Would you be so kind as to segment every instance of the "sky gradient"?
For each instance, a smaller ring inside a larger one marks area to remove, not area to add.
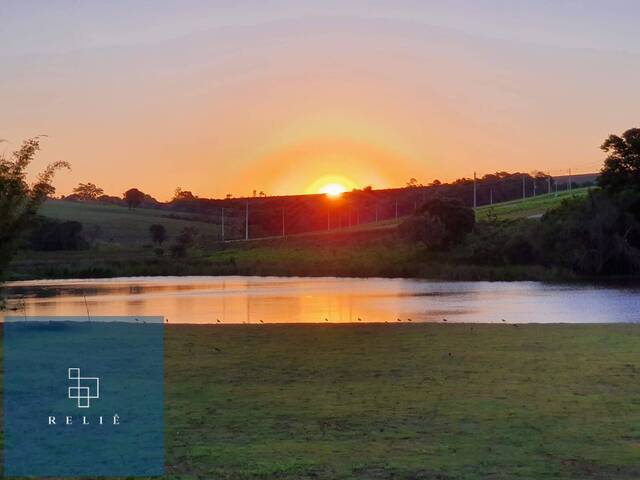
[[[58,158],[71,162],[73,170],[57,177],[58,193],[67,193],[79,182],[94,182],[113,195],[135,186],[159,198],[168,199],[177,186],[201,196],[248,195],[255,189],[272,195],[316,191],[324,180],[340,178],[350,186],[394,187],[403,185],[411,176],[424,183],[504,170],[513,171],[596,172],[604,156],[597,148],[606,136],[638,125],[640,65],[639,3],[630,1],[450,1],[306,1],[300,0],[212,1],[40,2],[11,0],[0,3],[0,105],[0,137],[9,141],[1,147],[12,151],[28,136],[47,134],[37,167]]]

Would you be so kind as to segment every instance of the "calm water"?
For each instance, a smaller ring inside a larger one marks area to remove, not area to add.
[[[544,323],[569,322],[640,322],[640,288],[555,285],[532,282],[449,282],[396,279],[292,278],[258,277],[139,277],[92,280],[59,280],[16,282],[6,284],[5,295],[9,296],[9,315],[86,315],[87,307],[91,316],[110,315],[162,315],[172,323],[250,323],[365,322],[427,322],[466,322],[485,323],[505,321],[511,323],[535,322]]]

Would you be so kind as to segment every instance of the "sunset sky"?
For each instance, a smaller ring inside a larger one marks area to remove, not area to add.
[[[411,176],[423,183],[503,170],[514,171],[589,172],[598,170],[603,157],[597,147],[609,133],[619,133],[640,123],[640,28],[640,3],[635,1],[526,1],[328,0],[182,1],[134,0],[111,2],[3,0],[0,4],[0,137],[7,140],[0,148],[13,151],[28,136],[47,134],[36,168],[56,159],[68,160],[74,169],[57,177],[58,193],[67,194],[79,182],[94,182],[113,195],[135,186],[161,199],[168,199],[177,186],[201,196],[248,195],[255,189],[271,194],[305,193],[336,182],[350,188],[371,185],[375,188],[402,186]]]

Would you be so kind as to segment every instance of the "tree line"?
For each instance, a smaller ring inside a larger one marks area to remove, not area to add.
[[[255,236],[287,234],[341,227],[390,218],[409,216],[397,231],[404,240],[423,244],[429,251],[446,253],[449,258],[469,263],[502,265],[517,264],[568,268],[582,275],[635,274],[640,268],[640,129],[631,129],[620,135],[612,135],[600,146],[607,156],[598,180],[599,189],[592,191],[586,199],[569,199],[558,208],[547,212],[541,220],[500,221],[493,219],[477,223],[470,207],[473,203],[474,179],[461,179],[446,185],[437,181],[425,186],[412,179],[405,188],[381,190],[366,188],[346,193],[336,200],[323,195],[299,195],[279,197],[204,199],[180,190],[171,202],[162,204],[138,189],[130,189],[116,200],[136,209],[146,203],[175,212],[190,212],[215,221],[217,215],[225,215],[230,229],[240,230],[247,221]],[[55,192],[51,182],[57,170],[70,167],[64,162],[53,163],[43,170],[32,186],[26,180],[27,170],[40,148],[39,138],[27,140],[13,155],[0,157],[0,274],[5,270],[13,254],[31,232],[40,231],[39,237],[31,240],[32,249],[82,248],[81,227],[77,222],[55,222],[37,217],[38,207]],[[480,196],[478,204],[501,201],[520,197],[524,193],[551,191],[552,179],[543,175],[501,172],[475,180],[475,190]],[[79,201],[116,201],[93,183],[80,184],[74,193]],[[197,236],[197,232],[182,232],[170,249],[173,256],[180,256]],[[160,226],[149,233],[162,249]]]
[[[450,183],[443,183],[437,180],[423,186],[414,178],[410,179],[404,188],[374,190],[370,187],[345,192],[340,198],[329,198],[324,194],[310,195],[268,196],[261,192],[254,192],[254,197],[234,198],[230,195],[223,199],[201,198],[189,191],[177,188],[173,197],[169,202],[161,202],[136,188],[129,189],[120,197],[105,195],[103,190],[92,183],[80,183],[71,194],[64,199],[74,201],[89,201],[126,206],[131,209],[142,207],[166,210],[178,217],[181,213],[190,214],[192,219],[220,225],[225,224],[225,239],[245,237],[248,222],[249,238],[295,234],[346,227],[398,218],[413,214],[428,200],[438,197],[456,198],[468,206],[496,203],[555,191],[557,186],[554,178],[542,173],[520,173],[496,172],[477,179],[462,178]]]
[[[476,223],[472,210],[456,198],[433,199],[426,202],[417,213],[399,226],[400,237],[407,241],[422,244],[432,252],[446,251],[450,260],[464,263],[505,266],[512,265],[539,265],[551,268],[562,268],[584,276],[627,275],[640,273],[640,128],[626,130],[621,136],[610,135],[601,147],[607,156],[597,181],[598,189],[591,190],[586,198],[572,198],[564,200],[560,206],[546,212],[541,219],[498,220],[494,217],[486,221]]]

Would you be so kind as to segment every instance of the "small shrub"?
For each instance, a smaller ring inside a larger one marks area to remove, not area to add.
[[[184,227],[181,232],[176,239],[179,244],[183,245],[184,248],[191,246],[195,241],[199,234],[198,229],[190,226],[191,227]]]
[[[186,256],[186,248],[184,244],[178,243],[171,246],[170,249],[171,256],[174,258],[182,258]]]
[[[153,243],[156,243],[161,246],[163,242],[167,239],[167,234],[166,229],[163,225],[159,224],[154,224],[149,227],[149,232]]]

